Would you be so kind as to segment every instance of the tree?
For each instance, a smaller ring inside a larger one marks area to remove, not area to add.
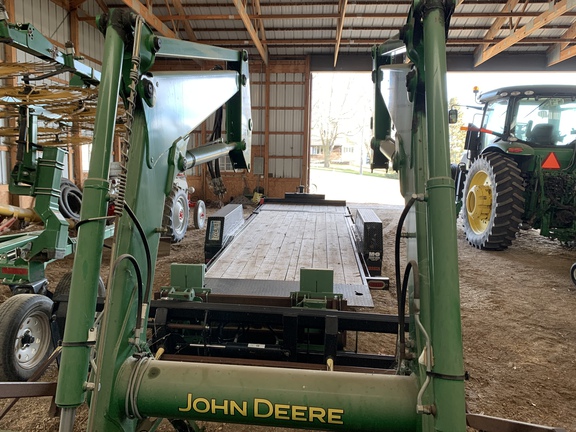
[[[450,162],[457,164],[460,162],[464,149],[466,133],[462,128],[464,125],[463,112],[458,105],[458,98],[451,98],[449,104],[449,106],[458,110],[458,121],[454,124],[449,124],[449,135],[450,157]]]
[[[371,114],[372,98],[372,85],[369,74],[354,74],[337,73],[333,74],[313,74],[312,115],[312,137],[320,141],[323,157],[324,167],[330,167],[332,151],[338,142],[344,143],[344,138],[348,138],[356,144],[363,145],[362,139],[364,130],[369,127],[369,119]]]

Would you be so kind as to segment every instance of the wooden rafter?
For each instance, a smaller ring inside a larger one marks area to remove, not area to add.
[[[471,18],[475,19],[504,17],[505,18],[522,18],[539,17],[542,13],[529,11],[524,12],[520,11],[508,12],[470,12],[458,11],[453,14],[451,18]],[[338,13],[302,14],[287,14],[273,13],[275,14],[248,15],[249,19],[279,20],[336,19],[340,17]],[[240,15],[220,14],[189,14],[184,16],[174,15],[163,15],[159,17],[162,21],[183,20],[196,20],[227,21],[233,19],[239,19]],[[345,18],[384,19],[406,19],[406,13],[367,13],[363,14],[353,13],[347,13]],[[575,17],[576,13],[567,13],[566,16]]]
[[[266,34],[263,22],[263,20],[259,18],[256,21],[258,34],[260,35],[260,39],[264,47],[267,47]],[[262,15],[261,9],[260,0],[253,0],[253,4],[256,16],[258,16]]]
[[[109,9],[104,0],[95,0],[98,5],[100,8],[104,13],[108,13],[109,11]]]
[[[481,64],[505,50],[519,41],[527,37],[556,18],[562,15],[568,11],[576,7],[576,2],[573,0],[562,0],[554,5],[547,11],[542,13],[532,21],[516,31],[516,32],[488,49],[482,51],[479,55],[475,55],[475,67]]]
[[[50,1],[58,6],[59,6],[68,11],[70,10],[70,1],[68,0],[50,0]]]
[[[86,1],[87,0],[69,0],[69,8],[72,9],[76,9]]]
[[[348,0],[339,0],[339,4],[338,9],[339,16],[337,22],[336,39],[334,57],[334,67],[336,67],[339,51],[343,29],[345,18],[347,4]]]
[[[481,56],[484,51],[488,49],[490,45],[493,41],[504,24],[508,18],[501,17],[497,17],[494,21],[490,28],[486,33],[484,37],[487,42],[477,47],[474,53],[475,58]],[[506,4],[503,7],[501,12],[509,12],[513,11],[517,4],[518,4],[519,0],[508,0]]]
[[[122,0],[123,3],[135,12],[143,17],[143,18],[149,25],[155,29],[162,35],[167,37],[176,38],[176,34],[171,30],[155,15],[146,7],[141,3],[137,0]]]
[[[307,39],[269,39],[267,42],[268,46],[282,46],[305,45],[334,45],[334,38],[324,38],[320,39],[312,38]],[[247,39],[207,39],[197,41],[200,43],[221,46],[245,46],[251,42]],[[381,43],[383,39],[375,38],[364,38],[344,39],[341,39],[341,45],[369,46]],[[484,43],[485,39],[475,38],[451,38],[447,40],[447,46],[461,46],[478,45]],[[553,43],[549,38],[542,37],[540,38],[531,38],[520,41],[516,44],[523,45],[532,45],[536,44],[540,45]],[[496,43],[503,41],[505,39],[495,39]],[[554,39],[554,41],[564,41],[564,39]],[[566,40],[566,42],[573,42],[573,40]]]
[[[576,55],[576,46],[569,46],[569,40],[574,40],[576,37],[576,23],[573,23],[560,38],[565,41],[557,43],[547,52],[548,66],[551,66],[573,57]]]
[[[169,15],[172,15],[171,8],[170,3],[169,5],[169,0],[164,0],[165,5]],[[176,29],[178,28],[176,23],[173,19],[171,22],[172,24],[172,28]]]
[[[246,11],[244,6],[241,0],[233,0],[233,2],[245,27],[265,64],[268,64],[268,55],[267,48],[264,47],[261,42],[256,31],[253,26],[249,16]]]
[[[183,23],[187,38],[191,41],[197,41],[197,39],[194,33],[194,31],[190,23],[190,21],[186,20]],[[174,7],[179,15],[185,15],[185,11],[180,0],[172,0],[172,3]],[[173,28],[176,30],[176,27]]]

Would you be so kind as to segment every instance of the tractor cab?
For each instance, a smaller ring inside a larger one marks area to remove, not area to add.
[[[525,87],[505,88],[482,94],[478,101],[485,105],[480,136],[480,144],[482,150],[503,141],[519,142],[538,147],[563,146],[572,144],[576,139],[576,87],[543,86],[533,87]]]

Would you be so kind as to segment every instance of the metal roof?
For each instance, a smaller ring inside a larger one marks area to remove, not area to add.
[[[129,7],[137,11],[161,34],[226,47],[247,49],[252,56],[260,56],[266,63],[269,59],[308,55],[331,55],[336,66],[339,57],[370,52],[370,47],[397,35],[400,28],[405,24],[412,0],[307,0],[52,0],[53,2],[73,4],[77,7],[79,18],[88,21],[94,18],[84,11],[87,3],[96,2],[101,9]],[[574,40],[576,33],[576,2],[572,0],[456,0],[456,7],[452,17],[447,40],[447,52],[449,56],[467,56],[473,70],[492,59],[512,54],[531,54],[543,57],[545,68],[564,62],[576,55]]]

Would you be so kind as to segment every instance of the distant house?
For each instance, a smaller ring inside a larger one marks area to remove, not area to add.
[[[337,140],[331,152],[330,159],[331,163],[340,164],[353,164],[361,160],[360,151],[361,146],[352,142],[346,138],[337,139]],[[311,143],[311,164],[315,163],[319,164],[324,162],[324,151],[321,140],[312,138]]]

